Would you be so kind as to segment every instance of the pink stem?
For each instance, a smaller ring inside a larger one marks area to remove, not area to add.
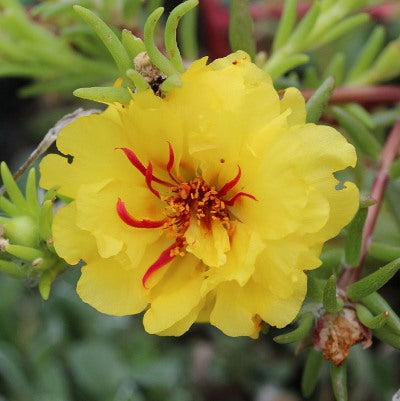
[[[358,280],[360,277],[367,253],[368,248],[371,242],[373,233],[382,204],[389,177],[390,166],[396,158],[400,147],[400,120],[394,126],[390,133],[380,156],[379,165],[378,170],[372,185],[370,196],[376,200],[376,204],[369,208],[366,222],[363,229],[360,262],[356,268],[346,266],[340,278],[338,286],[344,290],[351,284]]]
[[[374,86],[354,87],[344,87],[335,89],[329,103],[341,103],[356,102],[362,104],[369,104],[392,103],[400,102],[400,85],[378,85]],[[306,100],[307,100],[314,94],[315,90],[304,90],[302,93]]]

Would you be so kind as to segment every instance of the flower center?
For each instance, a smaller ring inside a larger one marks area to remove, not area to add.
[[[213,186],[208,185],[201,177],[197,177],[185,183],[172,175],[172,170],[174,163],[174,151],[169,143],[169,158],[166,170],[172,182],[162,180],[153,175],[153,168],[150,162],[146,168],[131,149],[125,148],[120,148],[132,164],[145,178],[146,185],[155,196],[166,203],[163,213],[166,218],[159,220],[137,219],[130,214],[122,200],[118,198],[117,207],[117,212],[120,218],[128,225],[137,228],[162,228],[168,237],[175,239],[174,243],[164,251],[154,263],[147,270],[142,280],[144,286],[151,275],[179,255],[184,257],[187,244],[185,234],[194,218],[198,225],[203,227],[206,232],[211,230],[213,222],[221,222],[231,237],[232,231],[231,218],[228,207],[233,206],[240,197],[245,197],[256,200],[253,195],[243,192],[238,192],[228,200],[224,198],[234,188],[241,178],[241,170],[239,165],[237,175],[218,190]],[[165,196],[160,194],[158,190],[154,188],[154,184],[169,188]]]
[[[165,209],[166,221],[163,228],[167,230],[171,238],[183,236],[190,224],[191,216],[195,217],[198,225],[201,225],[209,231],[213,221],[220,221],[228,231],[231,227],[229,212],[223,200],[218,196],[218,192],[212,185],[211,187],[201,178],[198,177],[190,181],[182,183],[172,188],[170,195],[162,198],[167,204]]]

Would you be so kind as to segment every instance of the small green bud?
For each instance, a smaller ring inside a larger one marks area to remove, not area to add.
[[[38,227],[36,222],[31,217],[27,216],[17,216],[10,219],[3,224],[4,230],[4,236],[11,244],[32,247],[36,247],[38,243]]]

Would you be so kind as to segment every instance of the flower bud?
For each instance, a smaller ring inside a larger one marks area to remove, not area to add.
[[[10,219],[3,225],[4,229],[4,237],[12,244],[16,245],[20,245],[32,247],[36,247],[38,243],[38,226],[32,218],[28,216],[18,216]]]

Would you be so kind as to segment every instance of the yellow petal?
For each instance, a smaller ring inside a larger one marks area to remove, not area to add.
[[[146,306],[147,302],[141,280],[141,274],[134,269],[127,267],[130,263],[129,259],[123,255],[106,259],[99,258],[92,261],[82,268],[82,273],[77,285],[77,291],[82,300],[103,313],[120,316],[138,313],[142,311]]]
[[[231,248],[227,255],[227,260],[225,264],[221,266],[212,268],[207,271],[207,278],[204,282],[202,288],[202,293],[206,294],[221,282],[235,280],[241,286],[245,285],[252,275],[254,271],[256,259],[265,247],[264,241],[262,241],[256,232],[252,231],[242,223],[237,223],[231,242]]]
[[[79,229],[76,224],[76,207],[75,202],[71,202],[71,203],[58,210],[54,218],[53,227],[52,226],[54,244],[57,254],[67,261],[71,265],[77,264],[81,260],[87,261],[93,258],[97,253],[96,245],[93,237],[89,231]]]
[[[104,180],[100,182],[82,186],[77,195],[76,203],[77,207],[77,223],[80,228],[91,232],[95,238],[98,246],[98,251],[101,256],[105,258],[115,255],[120,252],[127,241],[132,245],[140,252],[146,245],[155,241],[160,235],[160,229],[149,229],[133,228],[124,223],[118,215],[116,210],[116,206],[119,196],[126,204],[129,211],[139,219],[148,218],[156,220],[162,217],[161,213],[163,205],[149,190],[139,187],[136,188],[132,185],[129,187],[119,181],[114,181]],[[157,218],[154,218],[154,213],[158,213]],[[130,241],[134,237],[135,241]]]
[[[143,321],[146,331],[150,333],[158,333],[168,329],[192,313],[193,309],[198,305],[201,300],[200,293],[200,288],[203,278],[202,279],[201,263],[198,259],[189,255],[182,257],[178,257],[169,265],[163,279],[150,292],[151,304],[144,316]]]
[[[255,337],[255,334],[259,332],[259,327],[258,322],[254,319],[255,313],[248,309],[246,304],[241,302],[241,287],[235,282],[227,282],[220,285],[217,291],[215,305],[210,315],[210,323],[218,328],[227,335],[236,337],[239,336],[248,336]]]
[[[230,248],[230,243],[228,234],[226,229],[220,221],[213,222],[211,226],[211,230],[208,230],[197,224],[196,218],[192,218],[190,225],[185,234],[185,236],[187,243],[186,251],[192,254],[202,261],[208,266],[220,266],[226,263],[226,253]]]
[[[283,113],[287,110],[290,110],[290,114],[288,117],[288,122],[290,126],[294,125],[305,124],[306,120],[306,110],[304,97],[301,93],[297,88],[292,87],[285,89],[283,97],[280,102],[281,106],[281,113]]]

